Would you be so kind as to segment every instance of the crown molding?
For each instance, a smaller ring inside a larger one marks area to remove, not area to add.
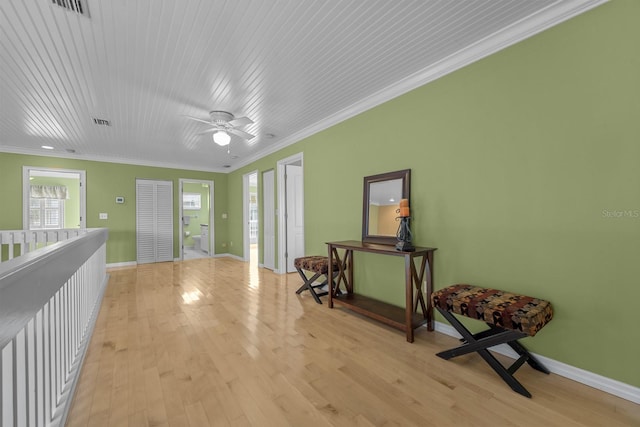
[[[195,168],[189,164],[178,164],[166,162],[136,161],[113,157],[49,152],[44,153],[38,149],[25,149],[16,147],[0,146],[0,152],[103,162],[220,173],[231,173],[280,150],[404,94],[449,74],[552,27],[610,1],[611,0],[557,0],[551,5],[517,22],[494,33],[432,65],[421,70],[305,128],[241,160],[230,168]]]
[[[554,4],[494,33],[434,64],[399,81],[348,107],[343,109],[308,127],[250,156],[231,168],[228,172],[232,172],[273,153],[375,107],[482,59],[594,8],[611,0],[558,0]]]
[[[194,168],[193,165],[162,162],[144,161],[137,161],[121,158],[103,156],[79,154],[71,154],[52,151],[48,150],[44,151],[40,149],[28,149],[10,146],[0,146],[0,153],[7,153],[28,155],[46,157],[65,158],[63,159],[90,161],[109,163],[124,164],[136,166],[145,166],[172,169],[207,172],[224,173],[229,173],[230,169],[225,169],[213,168],[209,169],[205,168]]]

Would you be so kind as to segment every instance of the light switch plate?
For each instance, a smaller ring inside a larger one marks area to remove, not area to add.
[[[108,214],[106,213],[99,213],[99,219],[103,219],[104,220],[108,219]]]

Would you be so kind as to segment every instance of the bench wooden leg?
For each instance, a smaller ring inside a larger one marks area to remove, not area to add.
[[[328,291],[319,293],[315,292],[315,288],[321,287],[328,284],[328,280],[326,280],[322,283],[317,285],[313,285],[316,279],[323,275],[322,273],[317,273],[310,278],[307,278],[303,271],[299,268],[296,269],[303,280],[303,284],[296,292],[296,294],[299,294],[305,290],[309,290],[314,299],[318,304],[322,304],[320,297],[328,294]]]
[[[522,365],[526,362],[535,369],[548,374],[548,370],[516,340],[529,336],[523,332],[505,329],[491,325],[489,330],[473,334],[449,311],[436,307],[439,311],[462,336],[463,344],[458,347],[437,353],[437,356],[447,360],[460,355],[477,352],[492,368],[513,390],[522,395],[530,398],[531,394],[526,389],[513,375]],[[506,368],[487,350],[489,348],[501,344],[507,344],[521,356],[510,367]]]
[[[550,371],[530,353],[526,349],[525,347],[516,340],[505,342],[522,358],[524,355],[526,360],[522,360],[523,364],[526,361],[532,368],[537,370],[546,374],[550,374]],[[492,324],[487,323],[490,329],[474,334],[473,333],[473,337],[477,340],[481,339],[488,336],[494,335],[505,330]],[[517,337],[518,339],[522,337]]]

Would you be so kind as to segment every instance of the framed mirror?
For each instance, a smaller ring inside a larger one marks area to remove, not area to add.
[[[396,219],[398,206],[401,198],[410,199],[410,169],[364,177],[363,200],[362,241],[366,243],[373,243],[393,245],[397,243],[396,235],[399,223]]]

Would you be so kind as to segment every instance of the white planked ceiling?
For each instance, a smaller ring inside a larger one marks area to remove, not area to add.
[[[601,0],[484,0],[462,1],[428,0],[179,0],[82,0],[88,17],[65,10],[50,0],[0,0],[0,151],[25,153],[212,171],[231,171],[274,151],[605,2]],[[258,136],[249,141],[233,136],[228,150],[213,143],[210,134],[197,135],[208,126],[185,118],[184,114],[207,119],[209,110],[225,110],[256,122],[241,129]],[[110,127],[94,125],[93,118],[110,120]],[[53,146],[54,150],[42,150],[41,145]]]

